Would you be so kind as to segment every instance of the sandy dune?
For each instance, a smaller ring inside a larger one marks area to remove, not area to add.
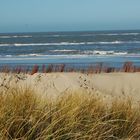
[[[140,99],[140,73],[114,73],[106,74],[108,73],[98,74],[91,74],[71,73],[54,73],[42,74],[38,73],[31,76],[32,75],[20,74],[5,74],[1,73],[0,76],[0,88],[6,89],[10,86],[17,86],[15,85],[26,86],[35,89],[39,94],[44,95],[52,96],[53,97],[57,96],[66,91],[76,91],[78,90],[90,92],[95,91],[92,93],[102,93],[104,97],[105,96],[109,97],[110,96],[132,96],[135,100],[139,101]]]

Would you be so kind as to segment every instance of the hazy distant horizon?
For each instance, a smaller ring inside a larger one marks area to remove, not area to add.
[[[70,30],[72,31],[66,30],[62,30],[58,31],[60,30],[56,31],[30,31],[26,32],[28,31],[24,31],[20,32],[22,31],[16,32],[0,32],[0,34],[15,34],[18,33],[16,34],[20,33],[18,34],[22,33],[20,34],[25,33],[58,33],[56,32],[61,33],[65,32],[63,33],[67,32],[122,32],[120,31],[127,32],[140,31],[140,29],[121,29],[119,30],[115,29],[117,30],[114,29],[112,30]]]

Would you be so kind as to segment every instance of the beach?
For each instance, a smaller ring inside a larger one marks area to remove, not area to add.
[[[59,1],[43,0],[28,0],[20,1],[16,0],[12,1],[1,0],[0,3],[0,92],[0,140],[140,140],[140,15],[140,0],[132,1],[133,0],[124,1],[120,0],[116,1],[105,1],[89,0],[84,1],[73,0],[69,1],[63,0]]]
[[[132,97],[134,101],[139,101],[140,99],[140,88],[139,83],[140,77],[140,73],[125,73],[121,72],[115,73],[111,73],[91,74],[86,74],[75,72],[67,73],[65,72],[61,73],[57,72],[55,73],[36,73],[32,75],[28,74],[7,74],[1,73],[0,76],[0,81],[1,89],[6,90],[7,88],[12,86],[12,87],[16,86],[23,87],[23,88],[28,87],[36,91],[39,95],[44,96],[50,96],[48,97],[53,98],[57,97],[66,92],[87,91],[85,92],[99,94],[104,97],[108,100],[113,97]]]
[[[22,33],[0,34],[0,139],[25,139],[32,140],[36,139],[40,140],[49,139],[67,139],[71,140],[76,139],[88,140],[93,139],[97,140],[112,139],[139,139],[140,135],[140,111],[139,107],[140,99],[140,88],[139,84],[140,78],[140,31],[111,31],[91,32],[78,32],[28,33]]]
[[[139,139],[140,133],[139,121],[140,115],[139,107],[140,95],[140,86],[139,88],[140,73],[125,73],[119,72],[94,74],[75,72],[68,72],[36,73],[32,74],[18,73],[20,74],[10,73],[0,73],[0,127],[0,139],[6,139],[10,137],[15,138],[20,138],[33,140],[34,139],[66,139],[102,139],[100,140],[109,139],[117,139]]]

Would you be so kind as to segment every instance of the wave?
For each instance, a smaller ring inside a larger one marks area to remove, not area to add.
[[[112,42],[87,42],[87,45],[97,44],[95,45],[102,44],[122,44],[127,42],[118,41],[114,41]],[[129,42],[128,42],[126,43],[131,43]]]
[[[46,37],[50,36],[48,37],[64,37],[71,36],[75,36],[73,35],[69,35],[63,34],[65,35],[61,35],[57,34],[59,35],[55,34],[57,35],[49,35]]]
[[[6,46],[11,46],[13,44],[0,44],[1,47]]]
[[[129,53],[127,52],[122,52],[108,51],[100,51],[96,50],[92,51],[88,50],[89,51],[83,51],[84,54],[93,55],[127,55]]]
[[[102,34],[96,34],[99,35],[114,36],[120,36],[118,35],[123,36],[127,36],[132,35],[137,36],[135,35],[140,35],[140,33],[106,33]]]
[[[64,56],[67,55],[68,57],[75,56],[80,56],[78,55],[86,56],[84,55],[91,56],[95,56],[99,55],[103,56],[107,55],[105,56],[112,55],[125,55],[129,54],[126,52],[122,52],[108,51],[104,51],[92,50],[94,51],[90,50],[85,51],[75,50],[71,50],[73,51],[77,51],[77,53],[75,54],[70,54],[72,53],[66,54],[43,54],[39,53],[41,54],[37,53],[26,54],[12,55],[1,55],[0,57],[49,57],[47,56],[52,57]],[[60,52],[62,51],[64,50],[60,50]],[[55,49],[54,52],[56,51]],[[65,50],[64,51],[65,53]]]
[[[85,42],[76,43],[70,42],[62,42],[58,43],[34,43],[24,44],[14,43],[16,44],[12,44],[10,45],[17,46],[50,46],[48,45],[53,46],[58,46],[63,45],[61,46],[74,45],[83,45],[87,43]]]
[[[13,55],[5,55],[5,57],[13,57]]]
[[[140,35],[140,33],[108,33],[104,34],[98,34],[101,35],[114,36],[127,36],[132,35],[137,36],[135,35]]]
[[[80,50],[69,50],[63,49],[65,50],[51,50],[51,52],[77,52],[77,54],[81,54],[94,55],[126,55],[129,53],[127,52],[121,52],[109,51],[105,51],[91,50],[82,51]]]
[[[132,35],[135,36],[140,35],[140,33],[95,33],[91,34],[84,34],[79,36],[86,36],[84,37],[89,36],[99,36],[97,35],[104,36],[128,36]]]
[[[0,36],[0,38],[6,39],[9,38],[31,38],[33,36],[25,35],[20,35],[22,36],[18,35],[13,35],[15,36]]]
[[[30,54],[23,54],[15,55],[17,54],[9,55],[0,55],[0,57],[6,58],[7,56],[8,58],[11,57],[9,58],[15,57],[13,58],[18,57],[34,57],[47,56],[43,54],[32,53]]]
[[[74,45],[84,45],[87,43],[85,42],[76,43],[70,42],[61,42],[59,43],[26,43],[28,44],[24,43],[26,44],[22,43],[24,44],[19,43],[9,44],[0,44],[0,46],[50,46],[48,45],[53,46],[58,46],[63,45],[61,46]]]
[[[20,44],[22,43],[7,44],[0,44],[0,46],[18,46],[16,47],[25,46],[67,46],[72,45],[70,46],[75,45],[95,45],[93,44],[97,45],[101,45],[99,44],[104,45],[108,45],[113,44],[111,45],[116,44],[130,44],[134,43],[139,44],[140,42],[140,41],[113,41],[111,42],[67,42],[53,43],[29,43],[25,44],[27,43]]]
[[[103,41],[105,42],[87,42],[87,45],[91,45],[94,44],[98,45],[99,44],[108,45],[113,44],[111,45],[116,44],[129,44],[136,43],[136,44],[140,43],[140,41],[119,41],[115,40],[117,41],[107,42]]]
[[[16,56],[23,57],[33,57],[46,56],[42,54],[38,54],[32,53],[34,54],[24,54],[18,55]]]
[[[86,36],[84,37],[88,36],[86,37],[91,36],[101,36],[99,35],[104,36],[128,36],[132,35],[135,36],[140,35],[140,32],[134,32],[128,33],[130,32],[126,33],[128,32],[124,33],[94,33],[80,34],[75,35],[77,34],[56,34],[48,35],[50,34],[46,35],[42,35],[39,37],[60,37],[75,36]],[[0,38],[4,39],[13,38],[31,38],[34,36],[30,35],[0,35]]]
[[[16,55],[10,55],[0,56],[0,60],[23,60],[21,61],[27,60],[31,60],[29,59],[33,60],[48,59],[46,60],[53,59],[70,59],[91,58],[102,57],[100,58],[104,57],[102,58],[111,57],[121,57],[119,56],[128,57],[140,57],[140,54],[127,54],[127,52],[115,52],[111,51],[113,52],[109,51],[95,51],[94,54],[89,54],[89,52],[85,52],[84,54],[68,54],[70,55],[65,54],[61,55],[62,54],[57,55],[37,54],[32,54]]]
[[[70,50],[64,49],[62,50],[50,50],[50,52],[75,52],[80,50]]]
[[[0,56],[2,58],[0,60],[21,60],[36,59],[48,59],[46,60],[51,59],[69,59],[80,58],[84,58],[91,57],[93,56],[85,55],[78,54],[74,55],[40,55],[37,57],[38,56],[34,57],[30,57],[30,55],[29,54],[25,55],[11,56],[10,58],[5,56],[6,57]]]

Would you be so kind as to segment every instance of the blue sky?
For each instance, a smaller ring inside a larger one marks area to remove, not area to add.
[[[0,32],[30,32],[53,31],[72,31],[95,30],[118,30],[125,29],[123,30],[132,29],[140,29],[140,0],[0,0]]]

